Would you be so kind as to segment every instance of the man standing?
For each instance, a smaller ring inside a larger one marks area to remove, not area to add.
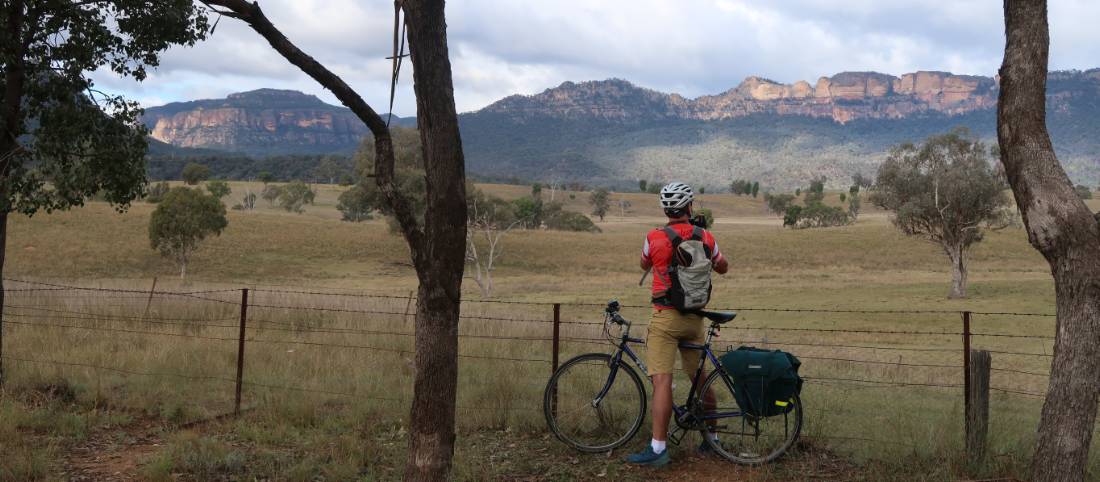
[[[706,340],[703,318],[692,310],[682,312],[675,307],[678,299],[682,302],[683,294],[675,291],[682,289],[675,273],[668,268],[685,265],[685,255],[679,244],[684,240],[701,241],[713,271],[724,275],[728,270],[728,262],[720,252],[712,234],[708,231],[691,223],[693,195],[691,187],[684,183],[672,182],[662,188],[659,195],[661,205],[668,219],[667,226],[649,231],[644,244],[640,265],[643,270],[652,270],[652,302],[654,311],[650,320],[646,342],[648,371],[654,390],[651,407],[651,416],[653,425],[651,445],[641,452],[627,456],[627,462],[641,465],[664,466],[670,459],[666,443],[672,408],[672,380],[676,354],[679,350],[683,368],[689,378],[694,377],[700,363],[701,351],[677,348],[680,341],[702,344]],[[715,404],[713,393],[705,393],[704,404],[711,407]],[[700,450],[709,449],[705,442]],[[715,433],[708,433],[709,437],[717,438]],[[709,285],[705,296],[709,297]]]

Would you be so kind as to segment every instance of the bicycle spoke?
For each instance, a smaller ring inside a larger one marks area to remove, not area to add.
[[[643,415],[642,411],[645,401],[640,381],[622,368],[597,404],[595,399],[601,396],[611,372],[608,363],[609,358],[605,355],[589,355],[586,359],[567,362],[555,376],[557,397],[556,412],[547,414],[551,427],[560,438],[581,450],[596,451],[621,444],[638,429]]]

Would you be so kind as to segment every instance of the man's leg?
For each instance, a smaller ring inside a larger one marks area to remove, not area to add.
[[[702,397],[704,409],[706,413],[713,412],[716,408],[716,398],[713,389],[708,387],[705,393],[699,395]],[[705,370],[699,372],[698,377],[695,382],[696,389],[701,390],[703,384],[706,380],[708,374]],[[698,369],[698,365],[690,368],[686,367],[684,369],[688,379],[695,377]],[[718,425],[716,420],[707,421],[707,425],[714,426]],[[709,432],[711,436],[716,436],[713,431]]]
[[[672,408],[672,381],[678,341],[668,332],[669,322],[673,319],[670,310],[655,310],[650,322],[647,335],[647,350],[646,359],[648,366],[648,374],[651,378],[654,389],[651,404],[651,415],[653,427],[651,445],[640,453],[628,455],[627,461],[633,463],[660,466],[668,463],[667,434]]]
[[[672,409],[672,382],[673,376],[670,372],[663,374],[656,374],[651,377],[653,386],[653,395],[651,409],[652,427],[653,425],[652,436],[653,440],[660,442],[666,442]]]

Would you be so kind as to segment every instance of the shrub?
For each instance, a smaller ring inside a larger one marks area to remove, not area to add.
[[[279,199],[280,204],[287,212],[303,213],[305,204],[312,204],[315,198],[316,193],[310,187],[300,180],[296,180],[282,187]]]
[[[146,202],[155,204],[161,202],[170,189],[168,182],[161,181],[151,186],[145,198]]]
[[[206,183],[206,189],[210,194],[219,199],[223,198],[231,194],[231,189],[227,182],[223,180],[212,180]]]
[[[786,210],[784,216],[783,227],[794,227],[798,224],[801,215],[802,207],[797,205],[789,205]]]
[[[714,216],[712,210],[705,208],[701,208],[695,211],[697,216],[702,216],[705,221],[705,225],[704,227],[708,229],[712,227],[714,223]]]
[[[802,228],[810,228],[840,226],[846,225],[851,223],[851,219],[845,209],[839,207],[831,206],[819,202],[809,204],[800,210],[797,227]]]
[[[569,211],[561,211],[545,220],[546,228],[556,230],[582,232],[590,232],[597,233],[601,231],[589,217],[580,213]]]
[[[1082,185],[1078,185],[1074,188],[1079,198],[1084,200],[1088,200],[1093,198],[1093,194],[1087,186]]]
[[[208,167],[204,165],[195,163],[190,163],[185,166],[181,172],[181,177],[186,184],[191,185],[196,185],[203,181],[207,180],[210,176],[210,171]]]
[[[339,195],[336,207],[341,213],[341,218],[343,221],[356,222],[367,220],[372,218],[371,213],[374,209],[375,205],[378,201],[371,192],[357,185]]]
[[[782,194],[772,195],[765,192],[764,199],[770,212],[771,212],[778,216],[784,216],[788,210],[795,198],[792,194]]]
[[[270,207],[274,207],[275,203],[279,198],[282,194],[283,188],[280,186],[270,184],[266,185],[261,193],[261,197],[269,202]]]

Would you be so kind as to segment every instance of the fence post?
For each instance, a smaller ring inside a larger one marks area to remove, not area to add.
[[[4,384],[3,350],[4,342],[4,327],[3,316],[0,316],[0,391],[2,391]],[[3,309],[5,306],[6,300],[3,291],[5,289],[1,280],[0,283],[0,315],[3,315]]]
[[[248,299],[248,294],[249,290],[243,287],[240,308],[240,315],[237,362],[236,382],[235,393],[234,414],[239,415],[241,406],[241,398],[243,379],[244,355],[246,326]]]
[[[157,283],[157,278],[156,275],[153,279],[152,284],[147,301],[141,320],[143,321],[147,318],[155,292],[155,290]]]
[[[981,461],[985,453],[988,429],[991,362],[991,354],[984,350],[975,350],[970,353],[970,374],[971,384],[967,394],[969,402],[966,416],[967,420],[966,449],[970,463],[976,463]]]
[[[971,334],[970,329],[971,315],[970,311],[962,311],[963,330],[962,334],[963,340],[963,363],[964,385],[964,413],[969,415],[970,409],[970,389],[971,385],[970,362],[970,343]],[[970,432],[970,421],[968,417],[965,420],[965,430],[968,435]]]
[[[560,340],[560,303],[553,303],[553,324],[552,347],[552,369],[551,376],[558,368],[559,362]],[[556,416],[557,396],[557,392],[555,387],[552,394],[551,409],[551,413]]]

